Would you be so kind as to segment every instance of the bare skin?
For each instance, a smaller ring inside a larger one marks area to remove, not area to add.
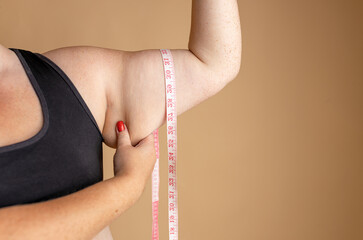
[[[135,145],[165,122],[165,93],[162,62],[159,49],[142,50],[134,52],[87,46],[75,46],[56,49],[42,53],[60,67],[72,81],[90,109],[100,129],[105,140],[105,144],[115,149],[117,145],[117,137],[115,133],[115,125],[118,120],[125,120],[129,129],[131,145]],[[241,60],[241,34],[237,0],[193,0],[192,24],[188,49],[172,49],[177,79],[177,87],[178,115],[184,112],[217,93],[227,84],[235,78],[239,71]],[[0,44],[0,99],[6,101],[0,101],[0,147],[28,139],[36,134],[41,128],[43,123],[42,114],[39,101],[15,53]],[[102,230],[92,239],[103,240],[113,239],[107,224],[119,215],[107,216],[102,215],[102,219],[91,222]],[[91,234],[85,230],[81,233],[75,232],[80,240]],[[59,236],[59,232],[54,232],[55,236]]]

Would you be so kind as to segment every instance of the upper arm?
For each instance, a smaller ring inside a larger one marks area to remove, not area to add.
[[[135,51],[128,51],[88,46],[75,46],[56,49],[43,54],[53,59],[70,76],[85,99],[100,126],[106,144],[111,147],[116,147],[116,138],[114,130],[114,126],[119,119],[125,121],[129,130],[132,144],[135,144],[163,124],[166,120],[165,91],[164,73],[161,53],[159,49],[155,49]],[[177,111],[178,115],[193,107],[213,95],[226,85],[234,76],[228,75],[229,72],[217,67],[211,67],[199,60],[191,51],[182,49],[170,49],[174,62],[177,96]]]
[[[125,51],[123,55],[123,72],[117,83],[111,83],[110,88],[114,91],[112,95],[118,95],[122,97],[112,97],[120,102],[119,108],[124,112],[124,120],[129,128],[132,143],[134,144],[162,125],[166,119],[164,70],[163,69],[162,57],[159,49],[152,49],[130,52]],[[178,115],[186,111],[209,97],[218,91],[223,85],[222,76],[198,59],[193,53],[188,50],[176,49],[171,51],[174,62],[177,98],[177,111]]]

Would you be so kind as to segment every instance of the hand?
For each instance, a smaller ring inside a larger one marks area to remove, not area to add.
[[[117,136],[117,145],[116,152],[113,158],[114,164],[114,173],[115,177],[129,177],[142,183],[144,188],[144,186],[147,180],[150,176],[153,170],[156,160],[156,156],[154,144],[154,139],[153,134],[148,135],[148,136],[140,141],[135,147],[131,145],[131,142],[128,130],[125,124],[120,120],[115,128]],[[117,125],[121,128],[121,132],[118,131]]]

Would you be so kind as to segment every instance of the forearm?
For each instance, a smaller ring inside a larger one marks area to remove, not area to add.
[[[141,185],[133,183],[130,179],[114,178],[95,184],[70,195],[43,202],[23,205],[17,205],[0,209],[0,239],[35,239],[39,240],[44,239],[90,239],[96,235],[127,209],[132,206],[142,192]]]
[[[192,21],[189,42],[189,50],[195,54],[201,61],[213,68],[220,73],[229,74],[227,77],[234,78],[239,71],[241,62],[242,47],[242,43],[240,21],[237,0],[193,0],[192,7]]]

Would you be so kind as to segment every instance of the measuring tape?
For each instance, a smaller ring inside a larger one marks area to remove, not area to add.
[[[168,157],[168,202],[169,224],[169,240],[178,240],[178,207],[177,200],[178,196],[177,191],[176,171],[177,153],[177,118],[176,95],[176,86],[174,65],[172,55],[170,49],[160,49],[161,54],[162,56],[164,72],[166,97],[167,125],[167,135]],[[152,175],[152,217],[153,221],[152,228],[152,240],[159,240],[158,217],[159,195],[159,184],[160,180],[159,173],[159,145],[158,130],[154,130],[154,140],[157,160],[156,161]]]

